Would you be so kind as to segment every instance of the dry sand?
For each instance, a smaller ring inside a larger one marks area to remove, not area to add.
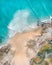
[[[17,33],[14,37],[9,40],[9,42],[12,46],[13,49],[15,49],[15,54],[13,60],[14,61],[13,65],[29,65],[29,62],[30,58],[26,56],[26,47],[27,41],[31,39],[35,39],[36,34],[37,35],[40,35],[41,31],[41,27],[40,29],[36,31],[32,30],[27,32],[19,33],[20,34]]]

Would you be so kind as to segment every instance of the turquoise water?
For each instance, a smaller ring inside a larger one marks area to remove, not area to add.
[[[29,10],[31,11],[31,16],[29,17],[32,17],[38,20],[39,19],[49,17],[51,14],[52,16],[52,0],[0,0],[0,43],[3,41],[5,41],[5,38],[8,37],[8,28],[7,27],[9,23],[10,23],[13,18],[14,13],[19,10],[26,10],[24,9]],[[29,20],[28,23],[32,23],[33,22]]]

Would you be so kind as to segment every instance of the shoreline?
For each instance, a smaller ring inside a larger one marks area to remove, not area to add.
[[[11,49],[15,50],[15,54],[12,60],[15,63],[15,65],[19,64],[20,65],[22,64],[22,65],[29,65],[29,62],[31,58],[37,55],[32,52],[32,50],[29,51],[30,56],[28,58],[26,54],[26,51],[27,51],[27,46],[25,46],[30,42],[28,42],[29,40],[34,40],[37,45],[36,41],[39,42],[37,41],[38,39],[39,38],[42,36],[41,34],[43,30],[42,30],[43,28],[40,26],[40,27],[38,27],[36,30],[35,29],[32,29],[30,31],[26,31],[21,33],[17,33],[14,36],[8,39],[7,41],[6,44],[1,46],[1,48],[8,45],[9,44],[11,45]],[[34,52],[36,52],[36,48]],[[44,35],[44,32],[43,32]],[[37,38],[37,37],[39,37]],[[49,28],[49,27],[48,27]],[[48,29],[49,30],[49,29]],[[45,30],[44,31],[45,31]],[[31,52],[30,52],[31,51]]]
[[[3,42],[5,43],[0,45],[0,49],[3,47],[8,45],[9,43],[10,45],[9,41],[15,37],[17,35],[18,36],[28,33],[35,32],[35,34],[40,27],[41,30],[41,27],[37,26],[37,28],[30,28],[30,29],[25,31],[25,30],[22,32],[16,32],[16,34],[11,37],[7,39],[6,38],[6,42]]]

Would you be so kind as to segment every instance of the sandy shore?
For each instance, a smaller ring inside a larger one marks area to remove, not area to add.
[[[26,56],[26,45],[28,40],[32,39],[36,39],[35,36],[38,35],[42,35],[40,34],[41,32],[41,27],[40,29],[35,31],[36,30],[30,30],[32,31],[25,32],[18,34],[18,33],[12,38],[7,42],[10,43],[12,47],[15,51],[15,55],[13,59],[13,60],[15,64],[13,65],[29,65],[29,62],[30,58]]]

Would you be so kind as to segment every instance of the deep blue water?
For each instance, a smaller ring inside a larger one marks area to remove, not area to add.
[[[4,41],[5,39],[8,35],[7,36],[8,32],[8,28],[7,27],[8,25],[11,21],[15,12],[18,10],[26,10],[24,9],[29,10],[31,11],[31,17],[36,18],[34,19],[39,19],[49,17],[51,14],[52,16],[52,0],[0,0],[0,42]],[[32,21],[29,20],[28,22],[30,23],[31,22],[32,24]]]

